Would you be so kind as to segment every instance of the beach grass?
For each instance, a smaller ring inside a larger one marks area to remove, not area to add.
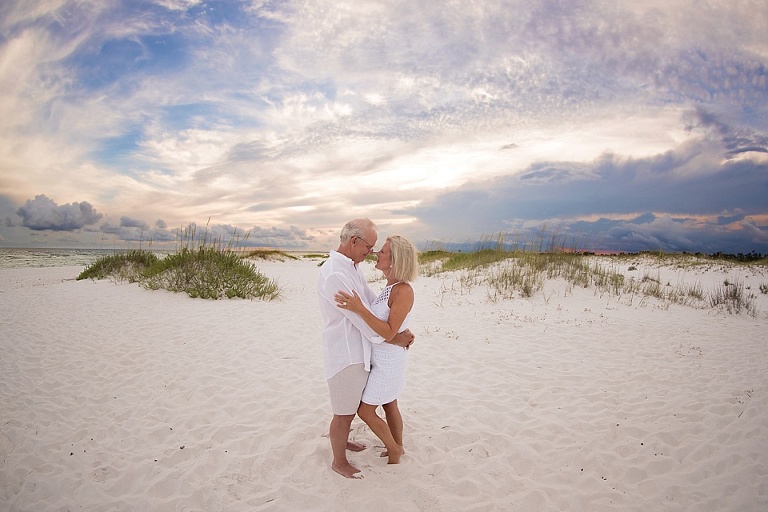
[[[742,281],[733,281],[726,280],[719,286],[709,294],[710,305],[714,308],[720,308],[732,314],[739,314],[745,312],[754,317],[756,313],[755,296],[747,291]]]
[[[282,261],[289,260],[295,260],[299,259],[298,257],[287,253],[287,252],[275,249],[255,249],[243,253],[239,257],[246,259],[271,260],[278,260]]]
[[[768,260],[755,253],[732,255],[718,254],[710,255],[656,251],[627,254],[600,255],[576,250],[576,244],[566,247],[564,237],[542,231],[531,241],[511,240],[501,235],[481,238],[477,243],[467,244],[472,250],[451,251],[437,245],[419,253],[421,273],[428,276],[455,271],[463,289],[485,284],[490,300],[510,299],[517,296],[529,298],[544,290],[547,281],[564,280],[567,284],[566,294],[577,288],[591,288],[598,294],[626,298],[631,302],[636,297],[651,297],[667,303],[719,309],[728,313],[756,316],[755,293],[739,282],[726,282],[707,292],[700,283],[664,283],[658,270],[663,267],[684,269],[703,268],[713,265],[726,265],[767,267]],[[193,226],[180,231],[178,251],[161,259],[150,251],[137,250],[105,256],[86,268],[77,279],[112,279],[139,283],[148,288],[183,292],[192,297],[215,299],[232,297],[270,299],[280,296],[277,284],[259,273],[251,260],[286,260],[300,258],[276,249],[235,250],[239,239],[224,244],[220,239],[211,239],[207,229],[199,238]],[[759,286],[759,293],[768,294],[768,282]],[[632,275],[641,266],[657,270],[644,270],[641,275]],[[304,255],[304,258],[325,258],[328,254]],[[366,262],[375,263],[376,255],[367,255]]]
[[[276,282],[260,273],[250,258],[290,257],[285,253],[278,251],[257,250],[245,253],[235,250],[232,242],[224,244],[220,239],[212,239],[207,231],[198,239],[194,225],[180,232],[179,247],[177,251],[161,259],[149,250],[136,250],[104,256],[85,269],[76,279],[101,279],[110,278],[120,281],[137,282],[149,290],[162,289],[175,292],[182,292],[193,298],[215,299],[232,298],[273,300],[281,294]]]
[[[270,300],[279,297],[279,290],[276,283],[259,272],[253,263],[243,259],[239,254],[230,250],[221,250],[216,247],[206,246],[194,250],[183,249],[160,260],[146,271],[142,284],[149,289],[164,289],[176,292],[183,292],[193,298],[216,299],[226,298],[261,299]]]
[[[694,307],[709,307],[722,310],[730,314],[746,314],[756,317],[755,295],[738,282],[727,282],[713,290],[705,291],[700,283],[663,283],[659,272],[646,271],[639,277],[625,274],[619,267],[625,267],[630,272],[638,270],[638,261],[642,260],[645,266],[687,269],[723,264],[742,266],[766,267],[766,259],[752,253],[748,255],[708,255],[683,253],[647,252],[631,254],[599,255],[588,252],[580,252],[562,245],[563,237],[541,233],[535,243],[510,243],[500,236],[486,238],[474,246],[477,250],[465,251],[450,251],[436,246],[419,254],[422,274],[430,276],[445,272],[457,272],[459,282],[464,289],[484,283],[488,288],[488,297],[492,300],[510,299],[516,296],[528,298],[543,290],[547,280],[563,279],[571,290],[575,287],[595,289],[595,293],[618,297],[652,297],[664,302]],[[768,285],[760,285],[760,293],[768,293]]]
[[[114,278],[120,281],[136,282],[141,280],[146,270],[158,262],[159,258],[152,252],[145,250],[130,250],[132,251],[122,252],[104,256],[85,268],[77,278],[77,280],[88,279],[97,279]]]

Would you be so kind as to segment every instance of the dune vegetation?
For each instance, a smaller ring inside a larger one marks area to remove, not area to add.
[[[281,294],[276,282],[260,273],[251,259],[294,258],[282,252],[269,250],[244,252],[235,250],[233,243],[224,244],[219,240],[212,240],[207,231],[198,239],[193,226],[180,233],[179,247],[175,252],[160,258],[150,250],[133,250],[104,256],[85,269],[76,279],[101,279],[110,278],[118,281],[137,282],[149,289],[162,289],[175,292],[182,292],[194,298],[216,299],[233,298],[273,300]]]
[[[574,287],[591,288],[597,293],[620,297],[653,297],[665,302],[697,307],[713,307],[732,314],[757,315],[756,293],[768,294],[768,284],[762,283],[757,291],[750,289],[738,280],[727,280],[710,290],[705,290],[700,283],[671,283],[662,281],[659,273],[645,271],[638,275],[629,275],[639,267],[631,262],[643,261],[645,267],[669,267],[681,269],[719,265],[728,265],[759,268],[764,272],[768,269],[768,261],[763,255],[727,255],[720,253],[714,255],[654,252],[627,254],[597,255],[558,245],[558,238],[541,236],[539,243],[522,245],[531,249],[520,248],[521,244],[506,242],[502,237],[472,245],[471,251],[451,251],[437,247],[419,253],[423,275],[429,276],[451,271],[458,272],[460,285],[467,287],[484,284],[488,289],[488,297],[492,300],[508,299],[517,296],[528,298],[543,290],[547,280],[562,279],[571,291]]]
[[[756,293],[768,294],[768,281],[753,290],[737,279],[726,280],[709,290],[700,283],[664,283],[660,273],[648,269],[673,268],[682,270],[705,269],[717,265],[751,268],[768,274],[768,258],[755,253],[731,255],[720,253],[709,255],[701,254],[652,252],[599,255],[566,246],[563,238],[542,231],[534,241],[510,241],[501,235],[467,244],[468,249],[452,250],[436,246],[419,253],[422,275],[430,276],[453,271],[462,287],[485,285],[488,290],[488,299],[495,301],[518,297],[528,298],[543,292],[548,280],[563,280],[566,284],[566,293],[577,287],[593,289],[597,293],[621,298],[652,297],[664,302],[703,308],[716,308],[731,314],[757,315]],[[276,249],[234,250],[240,241],[226,243],[211,239],[206,232],[197,238],[194,227],[181,231],[177,251],[161,258],[149,250],[133,250],[105,256],[86,268],[77,279],[111,279],[138,283],[147,288],[187,293],[191,297],[215,299],[236,297],[248,299],[275,299],[280,293],[277,284],[258,271],[252,260],[295,260],[300,258]],[[302,255],[302,257],[323,262],[328,253]],[[368,255],[367,261],[375,262],[375,255]],[[641,260],[645,271],[638,270]]]

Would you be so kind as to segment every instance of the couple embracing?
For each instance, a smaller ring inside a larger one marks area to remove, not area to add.
[[[414,293],[410,283],[418,273],[418,259],[416,250],[408,240],[399,236],[389,237],[377,253],[376,268],[382,271],[388,283],[379,296],[369,287],[359,265],[372,250],[378,239],[376,227],[370,219],[355,219],[342,228],[339,246],[322,265],[317,283],[323,325],[322,336],[325,376],[328,383],[333,414],[329,434],[333,456],[332,469],[347,478],[361,478],[360,471],[347,460],[346,450],[360,451],[366,447],[348,440],[352,421],[356,413],[384,443],[389,463],[397,464],[403,453],[403,422],[396,399],[405,385],[406,351],[415,338],[408,328],[408,318],[414,302]],[[386,421],[375,412],[378,406],[383,406]]]

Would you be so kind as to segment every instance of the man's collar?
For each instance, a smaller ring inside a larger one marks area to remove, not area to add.
[[[342,261],[346,262],[356,268],[357,266],[352,259],[343,254],[335,250],[331,250],[329,254],[329,258],[339,259]]]

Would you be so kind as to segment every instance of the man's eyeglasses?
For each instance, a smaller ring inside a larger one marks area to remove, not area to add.
[[[368,251],[371,251],[373,248],[374,244],[369,244],[367,241],[360,237],[356,236],[353,238],[357,238],[357,239],[362,241],[366,246]]]

